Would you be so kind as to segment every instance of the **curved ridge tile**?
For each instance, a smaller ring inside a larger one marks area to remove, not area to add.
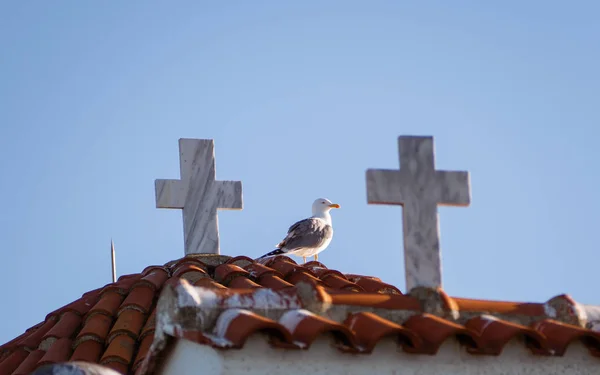
[[[87,315],[89,316],[94,313],[103,313],[107,315],[113,315],[117,312],[119,307],[125,298],[123,294],[118,293],[114,290],[110,290],[101,293],[101,296],[99,300],[90,310]]]
[[[303,272],[308,274],[316,278],[316,276],[309,268],[299,265],[290,259],[286,257],[286,259],[277,258],[273,261],[264,265],[273,269],[279,272],[287,279],[289,275],[299,272]]]
[[[11,375],[26,375],[31,373],[37,366],[40,359],[44,356],[46,352],[42,350],[35,350],[30,353],[27,357],[14,371]]]
[[[562,356],[566,351],[569,345],[574,341],[579,340],[589,349],[591,354],[600,358],[600,333],[591,331],[572,325],[553,320],[547,319],[533,324],[533,328],[545,336],[547,340],[548,346],[553,355]]]
[[[341,305],[362,306],[372,308],[379,308],[395,310],[416,311],[421,312],[421,306],[418,299],[405,295],[395,295],[376,293],[366,293],[368,292],[358,293],[341,290],[327,290],[328,298],[333,305]]]
[[[173,272],[178,268],[184,265],[194,265],[199,267],[205,270],[206,272],[208,269],[208,265],[199,260],[186,256],[184,257],[179,259],[173,262],[167,263],[166,267],[168,267],[171,271],[173,276]]]
[[[216,322],[213,332],[213,344],[218,347],[224,347],[241,348],[244,344],[249,336],[257,332],[265,332],[275,339],[281,344],[287,344],[292,348],[292,337],[289,331],[282,325],[272,320],[256,314],[248,310],[236,308],[232,308],[224,311],[220,314]]]
[[[479,338],[477,343],[477,347],[468,347],[467,349],[470,353],[477,354],[500,355],[504,347],[509,341],[518,336],[524,336],[527,346],[533,353],[540,354],[546,354],[549,352],[547,348],[546,341],[543,335],[531,328],[521,325],[502,320],[490,315],[482,315],[470,319],[465,323],[465,327],[469,330],[475,332]]]
[[[244,268],[248,265],[254,263],[254,260],[246,256],[237,256],[227,260],[225,263],[227,264],[231,264]]]
[[[184,264],[172,270],[172,278],[176,278],[183,277],[184,274],[192,272],[206,275],[208,278],[208,274],[207,272],[204,268],[195,264]]]
[[[143,276],[138,283],[144,283],[152,287],[155,291],[160,289],[164,283],[169,277],[169,272],[163,268],[165,267],[158,267],[150,267],[146,268],[142,274]]]
[[[324,318],[304,309],[294,309],[284,313],[279,320],[279,323],[291,333],[294,341],[299,343],[304,348],[309,348],[312,343],[322,334],[330,333],[334,335],[339,344],[338,348],[348,351],[359,351],[354,334],[345,326],[331,320]]]
[[[283,275],[277,271],[271,268],[259,263],[254,263],[247,266],[243,267],[249,274],[251,278],[258,279],[263,276],[269,274],[276,275],[282,278],[283,278]]]
[[[325,273],[324,275],[320,277],[323,283],[328,287],[335,289],[352,291],[357,292],[364,292],[364,289],[358,285],[352,282],[347,279],[340,273],[336,271],[336,272]]]
[[[236,265],[232,264],[228,264],[224,263],[216,267],[214,273],[214,277],[215,281],[227,286],[234,278],[241,277],[248,277],[249,273],[244,269]]]
[[[37,349],[47,332],[51,331],[51,330],[59,321],[58,316],[53,316],[47,320],[38,328],[32,331],[25,337],[21,340],[15,343],[19,346],[25,347],[29,349]]]
[[[373,313],[369,312],[361,312],[350,314],[344,323],[353,333],[361,350],[366,353],[371,353],[378,342],[385,337],[396,336],[403,347],[409,347],[416,348],[422,344],[420,338],[411,331],[391,321],[384,319]]]
[[[458,309],[462,312],[474,312],[489,313],[513,315],[536,316],[544,316],[544,304],[540,303],[522,303],[518,302],[496,301],[452,297],[452,298]]]
[[[260,264],[264,265],[270,268],[272,264],[278,261],[283,261],[287,262],[298,265],[297,264],[292,258],[284,255],[278,255],[276,256],[268,257],[257,259],[254,261]]]
[[[352,274],[345,274],[346,278],[351,281],[360,286],[367,292],[371,292],[387,294],[397,294],[402,295],[403,293],[396,287],[390,284],[384,283],[379,278],[368,276],[364,276]]]
[[[469,347],[478,347],[478,341],[477,335],[460,325],[439,317],[425,313],[419,315],[415,315],[411,317],[404,323],[404,327],[409,329],[421,338],[422,342],[421,346],[414,348],[407,347],[403,350],[412,353],[427,354],[432,355],[436,354],[439,349],[446,339],[452,336],[458,339],[460,343]]]
[[[58,321],[43,337],[44,340],[48,338],[53,337],[58,339],[63,338],[69,338],[73,336],[76,331],[80,329],[82,317],[71,311],[67,311],[62,315]]]
[[[21,363],[28,357],[29,353],[22,347],[15,350],[0,363],[0,374],[12,374],[14,370],[16,370]]]
[[[257,280],[260,285],[266,288],[271,288],[269,289],[278,290],[293,287],[294,285],[286,281],[282,278],[276,274],[264,274],[257,279]]]

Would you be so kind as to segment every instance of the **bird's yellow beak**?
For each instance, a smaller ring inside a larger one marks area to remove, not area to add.
[[[340,205],[338,204],[330,204],[329,207],[332,208],[340,208]]]

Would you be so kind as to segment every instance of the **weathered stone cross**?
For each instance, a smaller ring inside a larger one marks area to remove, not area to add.
[[[169,180],[159,179],[155,180],[156,208],[177,208],[183,211],[185,255],[198,253],[213,254],[220,254],[217,209],[235,209],[239,210],[243,209],[242,190],[242,185],[240,181],[215,181],[214,140],[186,139],[179,139],[180,159],[180,170],[181,180]]]
[[[366,174],[368,204],[395,204],[403,206],[403,226],[406,287],[408,291],[417,286],[434,287],[441,287],[441,257],[439,240],[438,205],[459,206],[468,206],[470,202],[470,186],[469,173],[461,171],[435,171],[433,137],[400,136],[398,140],[400,159],[400,170],[368,169]]]

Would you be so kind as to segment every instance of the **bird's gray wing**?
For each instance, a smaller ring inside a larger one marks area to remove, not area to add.
[[[315,248],[320,246],[332,237],[333,233],[332,227],[322,220],[314,218],[308,218],[300,221],[294,224],[289,228],[288,233],[284,240],[277,246],[280,248],[285,247],[286,250],[291,251],[301,248]]]

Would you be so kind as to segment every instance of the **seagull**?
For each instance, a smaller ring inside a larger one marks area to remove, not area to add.
[[[280,243],[276,245],[276,249],[260,257],[259,259],[276,255],[287,254],[291,254],[302,257],[305,264],[307,257],[314,256],[314,260],[318,261],[318,254],[327,248],[331,241],[333,236],[332,219],[330,214],[330,210],[340,208],[340,205],[333,203],[327,199],[323,198],[319,198],[314,201],[312,205],[312,211],[313,215],[309,218],[301,220],[295,223],[289,228],[286,236]]]

